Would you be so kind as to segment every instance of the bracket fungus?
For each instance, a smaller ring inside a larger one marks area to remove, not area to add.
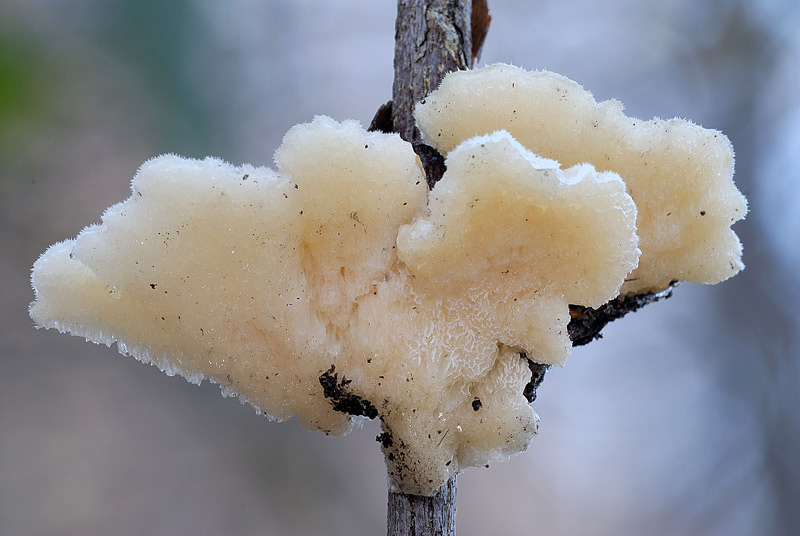
[[[621,293],[658,289],[673,279],[717,281],[741,268],[738,242],[728,227],[746,208],[731,183],[732,155],[726,138],[681,121],[632,126],[615,102],[598,105],[575,84],[561,77],[497,66],[478,71],[451,74],[416,113],[421,129],[446,156],[447,172],[430,192],[414,150],[396,134],[366,132],[356,121],[337,122],[322,116],[290,130],[275,155],[276,170],[248,165],[236,167],[211,157],[201,161],[165,155],[145,163],[132,181],[132,197],[106,210],[101,224],[87,227],[76,238],[52,245],[33,266],[32,281],[36,296],[29,312],[37,325],[85,337],[196,383],[206,379],[276,420],[297,417],[306,427],[332,434],[346,433],[366,418],[379,418],[383,431],[379,437],[394,490],[428,496],[454,473],[526,450],[539,421],[524,393],[531,376],[528,361],[562,366],[569,355],[569,305],[598,307]],[[729,256],[727,271],[688,263],[697,256],[710,267],[709,248]],[[565,96],[539,105],[539,92]],[[542,90],[519,82],[547,78]],[[675,217],[667,221],[662,211],[671,209]],[[491,99],[503,106],[488,110]],[[705,219],[691,217],[701,209]]]
[[[637,268],[627,279],[622,289],[623,295],[659,292],[675,281],[715,284],[743,270],[741,243],[729,226],[746,216],[747,202],[733,183],[734,157],[732,144],[721,132],[704,128],[682,119],[643,121],[625,116],[621,102],[613,100],[597,103],[589,91],[562,75],[546,71],[529,71],[508,64],[494,64],[481,69],[454,72],[447,75],[437,90],[416,107],[415,116],[424,140],[445,155],[465,139],[500,129],[506,130],[525,147],[539,155],[556,160],[564,167],[585,162],[593,164],[596,169],[614,171],[621,176],[638,208],[637,226],[642,254]]]

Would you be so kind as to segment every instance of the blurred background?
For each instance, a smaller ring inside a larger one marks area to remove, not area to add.
[[[143,161],[165,152],[269,165],[286,129],[319,114],[366,123],[391,93],[395,6],[392,1],[104,0],[4,0],[0,5],[0,386],[0,535],[269,534],[384,534],[386,482],[375,422],[343,439],[305,431],[296,422],[272,423],[206,384],[199,388],[75,337],[34,330],[28,315],[30,266],[46,247],[99,220],[104,208],[129,196],[129,180]],[[736,183],[750,200],[751,215],[735,227],[745,245],[746,271],[716,287],[681,284],[672,298],[608,326],[604,339],[576,350],[565,368],[549,372],[535,405],[542,419],[540,433],[528,452],[487,469],[472,469],[459,478],[458,534],[649,535],[792,535],[800,533],[800,279],[800,8],[794,0],[614,1],[490,0],[493,21],[481,60],[556,70],[580,82],[599,99],[619,98],[629,114],[641,118],[682,116],[727,133],[737,150]]]

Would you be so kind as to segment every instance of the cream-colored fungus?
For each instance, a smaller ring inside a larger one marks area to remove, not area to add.
[[[721,132],[704,128],[682,119],[642,121],[625,116],[621,103],[614,101],[596,102],[590,93],[575,82],[561,75],[544,71],[528,71],[510,65],[496,64],[481,69],[454,72],[447,75],[438,89],[416,107],[415,116],[419,127],[428,143],[446,155],[465,139],[504,129],[524,146],[538,155],[557,160],[564,168],[588,161],[597,169],[614,171],[622,177],[638,209],[638,231],[642,253],[638,269],[628,276],[622,295],[661,291],[675,280],[703,283],[717,283],[734,275],[742,269],[740,241],[730,227],[747,213],[747,202],[733,184],[733,147]]]
[[[238,168],[216,159],[194,160],[165,155],[144,164],[132,182],[132,197],[106,210],[101,224],[85,228],[76,239],[55,244],[35,263],[31,280],[37,295],[29,310],[36,324],[106,344],[196,383],[206,378],[275,419],[297,416],[306,427],[343,434],[365,417],[380,417],[384,431],[380,438],[393,484],[406,493],[429,494],[460,469],[501,459],[525,449],[536,430],[536,415],[522,393],[531,376],[526,359],[562,365],[569,351],[568,303],[596,306],[613,297],[637,261],[636,209],[619,177],[584,164],[561,170],[556,162],[532,155],[504,131],[468,140],[448,154],[448,172],[430,195],[413,149],[396,135],[365,132],[357,123],[320,118],[290,130],[275,156],[278,171],[245,165]]]

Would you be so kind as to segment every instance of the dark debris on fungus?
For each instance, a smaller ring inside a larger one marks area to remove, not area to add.
[[[335,366],[331,364],[331,367],[319,377],[319,382],[323,389],[323,393],[326,398],[330,400],[334,410],[354,416],[362,416],[372,419],[376,418],[378,414],[376,407],[370,402],[349,391],[347,386],[353,382],[342,376],[340,381],[338,373],[335,370]]]

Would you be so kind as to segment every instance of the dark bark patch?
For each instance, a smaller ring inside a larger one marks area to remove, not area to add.
[[[390,100],[379,107],[368,128],[368,131],[373,132],[392,133],[396,132],[392,118],[392,101]]]
[[[531,373],[531,379],[524,389],[523,395],[529,403],[531,403],[536,400],[536,393],[537,389],[544,379],[546,371],[549,369],[549,365],[536,363],[529,358],[525,352],[521,352],[520,357],[526,360]]]
[[[419,143],[414,145],[414,150],[419,157],[425,171],[426,178],[429,188],[433,188],[436,183],[440,180],[446,171],[445,158],[437,151],[433,148],[427,145]]]
[[[387,449],[393,445],[393,440],[391,434],[385,431],[376,437],[376,441],[379,442],[384,449]]]
[[[614,299],[596,309],[580,306],[570,305],[570,311],[571,319],[568,325],[568,332],[574,346],[584,345],[602,336],[600,332],[608,323],[637,310],[644,306],[671,297],[673,288],[678,282],[672,282],[669,288],[656,294],[644,294]]]
[[[470,67],[472,67],[479,58],[481,53],[486,36],[488,32],[491,21],[487,0],[473,0],[471,14],[471,56]]]
[[[370,402],[349,391],[348,386],[352,381],[342,376],[341,381],[335,371],[335,366],[331,365],[330,369],[322,374],[319,378],[325,398],[329,399],[334,410],[354,416],[364,416],[372,420],[379,415],[375,406]]]

